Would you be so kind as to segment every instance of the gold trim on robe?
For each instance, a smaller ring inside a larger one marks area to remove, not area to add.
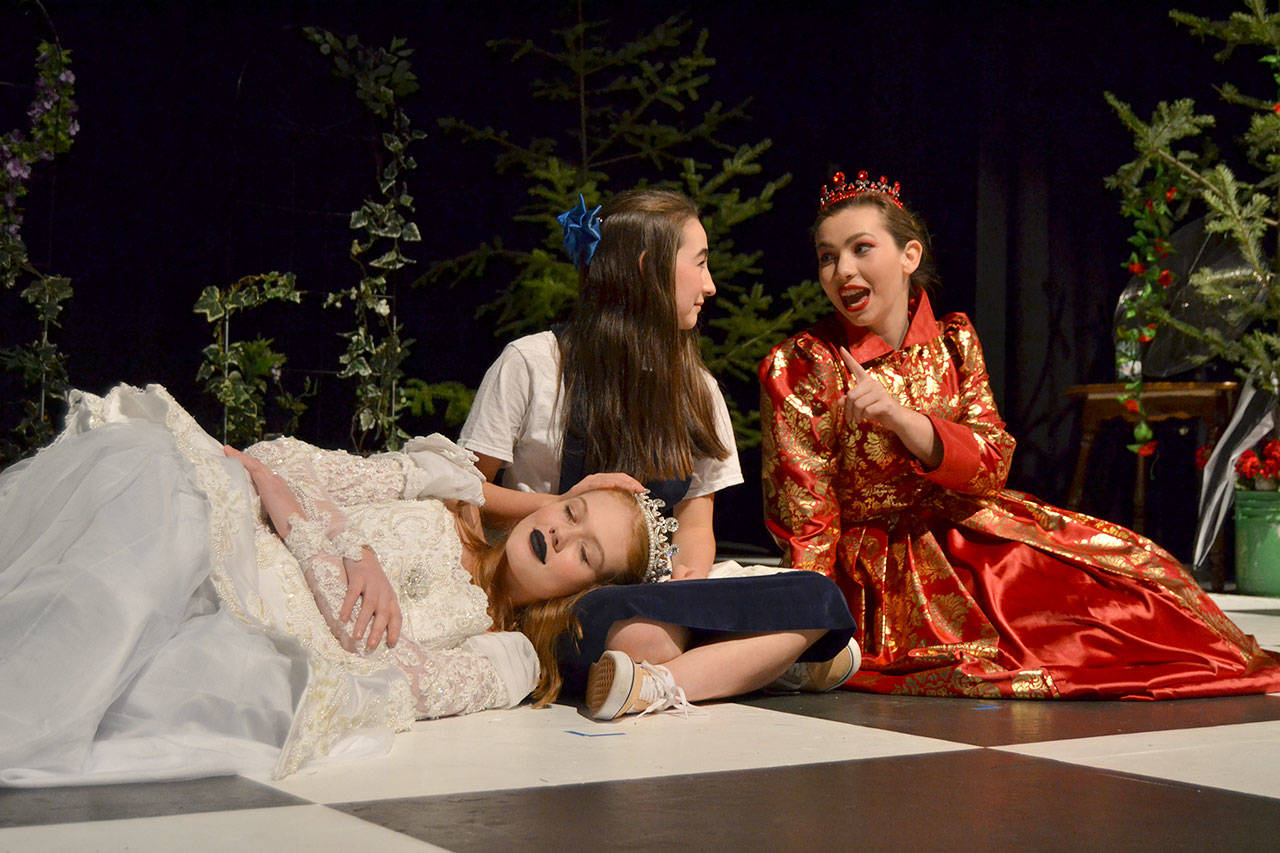
[[[976,331],[963,313],[936,320],[926,293],[912,299],[912,319],[902,346],[895,350],[877,336],[834,315],[777,346],[760,366],[764,501],[767,525],[791,567],[822,572],[838,582],[858,623],[864,665],[847,686],[875,692],[1020,698],[1107,697],[1161,698],[1280,690],[1280,664],[1226,617],[1173,557],[1154,543],[1118,525],[1055,507],[1005,487],[1015,443],[996,409]],[[941,464],[927,471],[893,432],[875,423],[845,423],[842,400],[851,379],[837,352],[844,347],[900,404],[929,416],[943,448]]]

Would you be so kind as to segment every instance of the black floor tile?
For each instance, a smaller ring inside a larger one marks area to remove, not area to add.
[[[168,815],[305,804],[310,802],[243,778],[230,776],[188,781],[25,789],[0,789],[0,828],[33,825],[163,816]]]
[[[360,818],[455,851],[630,850],[1089,850],[1272,850],[1280,823],[1280,801],[1087,768],[989,750],[969,751],[709,774],[354,804],[335,807]]]
[[[1280,719],[1280,696],[1259,695],[1159,701],[1094,701],[982,700],[958,698],[892,696],[838,691],[827,694],[747,697],[742,703],[772,710],[980,746],[996,746],[1139,732],[1215,726]]]

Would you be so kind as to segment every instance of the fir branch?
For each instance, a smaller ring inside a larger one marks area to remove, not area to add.
[[[533,39],[493,41],[491,47],[517,61],[540,66],[530,92],[539,103],[576,105],[572,121],[551,136],[536,137],[524,144],[512,140],[507,132],[457,119],[443,120],[440,126],[470,142],[489,143],[497,149],[496,172],[516,171],[525,179],[527,201],[511,217],[536,233],[530,249],[513,253],[491,244],[433,267],[420,281],[481,276],[492,261],[513,267],[507,288],[481,312],[492,319],[499,336],[539,330],[566,314],[577,295],[578,273],[560,251],[562,232],[555,215],[574,204],[580,192],[589,206],[599,202],[614,170],[628,164],[645,163],[656,187],[681,189],[698,204],[710,243],[720,316],[708,320],[703,350],[714,373],[743,382],[749,395],[755,398],[755,365],[771,345],[825,310],[828,303],[817,287],[798,287],[787,290],[788,309],[776,313],[761,284],[743,282],[762,274],[761,253],[738,251],[730,235],[733,228],[770,210],[776,193],[790,182],[790,174],[760,182],[760,160],[771,145],[769,139],[743,145],[723,138],[726,128],[747,119],[747,100],[729,108],[717,100],[703,107],[703,95],[716,61],[704,52],[710,35],[702,29],[691,39],[692,21],[675,15],[621,46],[609,45],[603,25],[579,19],[576,26],[552,32],[555,47],[543,47]],[[730,402],[742,449],[757,443],[759,433],[736,407]]]

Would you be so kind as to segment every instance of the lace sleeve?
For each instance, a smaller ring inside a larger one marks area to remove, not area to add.
[[[395,663],[409,678],[418,718],[434,718],[509,706],[507,691],[493,663],[485,656],[462,649],[425,649],[409,639],[403,638],[390,650]]]
[[[426,649],[403,634],[399,642],[389,650],[396,665],[408,676],[418,718],[433,718],[509,706],[509,688],[491,657],[465,649]],[[327,520],[323,514],[314,521],[295,514],[290,520],[290,531],[285,543],[298,561],[320,613],[333,634],[348,652],[367,654],[364,644],[355,643],[339,616],[347,588],[343,557],[326,533]],[[351,616],[352,623],[357,619],[362,602],[357,600]]]
[[[336,505],[347,506],[400,499],[405,496],[407,471],[413,467],[403,454],[384,453],[368,457],[357,456],[340,450],[324,450],[288,437],[256,444],[245,450],[246,454],[258,459],[283,476],[292,486],[328,496]]]
[[[297,561],[319,611],[330,631],[346,651],[357,652],[357,645],[340,619],[340,611],[347,592],[347,577],[343,562],[343,554],[330,538],[327,528],[331,522],[326,513],[308,518],[295,514],[289,520],[289,531],[284,542]],[[357,601],[350,616],[353,621],[358,617],[361,602]],[[309,515],[315,508],[306,506],[310,501],[304,498],[302,502]],[[356,546],[355,559],[360,557],[360,549]]]

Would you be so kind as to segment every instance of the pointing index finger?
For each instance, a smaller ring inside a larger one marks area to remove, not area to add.
[[[860,364],[856,361],[845,347],[840,347],[839,352],[842,360],[856,382],[866,378],[867,374]]]

